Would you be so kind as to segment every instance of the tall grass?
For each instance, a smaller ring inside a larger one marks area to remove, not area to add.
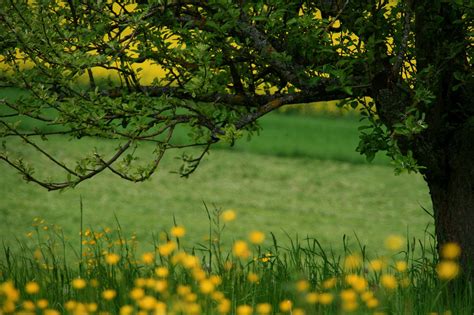
[[[62,313],[79,314],[263,314],[472,314],[474,307],[472,284],[463,282],[463,277],[456,278],[459,272],[456,260],[460,249],[454,244],[448,244],[441,262],[434,256],[434,242],[429,235],[424,240],[404,239],[399,236],[392,236],[385,242],[390,254],[382,257],[370,257],[362,244],[352,249],[344,240],[344,252],[339,254],[325,250],[318,240],[311,238],[291,238],[283,247],[273,235],[265,235],[258,231],[250,231],[248,239],[234,241],[231,247],[225,247],[220,241],[228,226],[238,224],[232,211],[208,210],[209,236],[206,242],[183,246],[182,240],[187,237],[185,227],[176,225],[154,237],[154,243],[141,256],[135,252],[139,242],[134,235],[125,235],[118,222],[116,229],[82,230],[75,243],[65,242],[60,228],[36,219],[34,232],[30,237],[35,238],[35,244],[31,247],[19,241],[24,251],[20,254],[12,254],[8,247],[4,247],[0,268],[0,309],[2,313],[55,314]],[[263,247],[262,242],[265,237],[271,238],[271,245]]]

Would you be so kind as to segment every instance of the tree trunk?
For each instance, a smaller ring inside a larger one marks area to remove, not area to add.
[[[463,271],[472,279],[474,279],[473,266],[474,268],[474,122],[467,121],[463,127],[453,134],[446,145],[443,155],[438,157],[438,160],[444,161],[444,167],[435,172],[427,170],[424,175],[429,187],[433,205],[435,224],[435,229],[438,245],[441,245],[447,242],[454,242],[460,245],[462,251],[460,261]],[[425,154],[430,154],[430,152],[425,152]]]

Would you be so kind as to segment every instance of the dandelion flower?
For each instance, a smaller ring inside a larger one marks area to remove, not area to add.
[[[59,315],[62,314],[58,311],[54,309],[45,309],[43,313],[45,315]]]
[[[165,280],[158,280],[154,283],[153,288],[156,292],[158,292],[162,293],[166,291],[168,287],[168,282]]]
[[[28,282],[25,286],[25,291],[29,294],[35,294],[39,292],[40,288],[40,285],[39,287],[38,283],[31,281],[33,282]]]
[[[262,244],[263,243],[265,239],[265,235],[263,232],[257,231],[253,231],[249,233],[249,238],[250,242],[256,245]]]
[[[247,305],[241,305],[237,307],[236,311],[237,315],[251,315],[253,312],[253,310],[251,306]]]
[[[158,249],[160,255],[164,256],[168,256],[175,250],[177,246],[176,243],[169,241],[171,242],[168,242],[159,246]]]
[[[351,289],[341,290],[340,295],[341,299],[345,302],[349,302],[356,301],[357,297],[357,295],[355,291]]]
[[[119,262],[120,258],[121,257],[117,254],[113,253],[109,253],[105,255],[105,262],[110,265],[115,265]]]
[[[233,251],[234,255],[240,258],[246,259],[247,258],[250,256],[250,252],[247,243],[244,241],[239,241],[241,240],[234,242]]]
[[[235,220],[236,218],[236,214],[234,210],[230,209],[229,210],[223,211],[221,215],[222,220],[225,222],[230,222]]]
[[[404,243],[404,238],[398,235],[391,235],[387,237],[385,241],[385,247],[390,250],[392,251],[396,251],[401,249]]]
[[[279,307],[282,312],[290,312],[292,309],[293,304],[291,300],[284,300],[280,302]]]
[[[120,309],[119,311],[119,315],[130,315],[132,314],[134,310],[132,306],[130,305],[123,305]]]
[[[215,287],[211,280],[207,279],[203,279],[205,280],[200,281],[199,285],[200,291],[204,294],[209,294],[213,292]]]
[[[385,263],[380,259],[374,259],[369,262],[369,266],[372,271],[376,272],[380,271],[385,267]]]
[[[358,255],[350,255],[346,257],[344,262],[344,266],[346,270],[351,270],[356,269],[361,266],[362,262],[362,260],[360,256]]]
[[[78,303],[74,300],[68,300],[64,305],[65,309],[69,311],[73,311],[76,307]]]
[[[354,300],[355,301],[351,301],[342,303],[342,309],[346,312],[351,312],[355,311],[358,307],[358,303]]]
[[[153,264],[155,260],[155,256],[154,253],[149,252],[145,252],[142,256],[141,258],[142,258],[143,263],[148,265]]]
[[[170,234],[174,237],[179,238],[183,237],[186,233],[186,231],[184,227],[182,226],[173,226],[170,231]]]
[[[460,247],[457,243],[451,242],[444,244],[441,249],[441,257],[445,259],[456,259],[460,256],[461,252],[461,248]]]
[[[306,280],[303,279],[296,282],[296,290],[299,292],[304,292],[308,290],[309,288],[309,282]]]
[[[311,292],[307,294],[305,300],[306,298],[306,302],[310,304],[315,304],[317,303],[319,298],[319,294],[315,292]]]
[[[111,300],[115,298],[117,294],[115,290],[111,289],[108,289],[102,292],[102,298],[106,300]]]
[[[231,304],[230,300],[226,299],[222,299],[219,303],[217,307],[218,312],[221,314],[226,314],[230,312],[231,308]]]
[[[257,283],[259,281],[259,277],[256,273],[250,272],[249,273],[247,277],[247,280],[252,283]]]
[[[392,275],[386,274],[381,276],[380,281],[383,287],[384,287],[387,289],[392,290],[397,288],[397,279]]]
[[[23,301],[22,305],[24,310],[30,311],[34,311],[36,307],[34,303],[35,302],[33,302],[29,300],[25,300],[27,301]]]
[[[78,290],[80,290],[86,287],[86,281],[84,279],[80,278],[75,278],[77,279],[73,279],[72,283],[72,287]]]
[[[141,288],[135,288],[130,291],[130,297],[135,300],[139,300],[144,297],[145,293],[143,289]]]
[[[375,308],[379,305],[379,301],[375,298],[370,298],[370,299],[366,301],[366,304],[369,309]]]
[[[292,312],[291,314],[294,315],[304,315],[306,314],[304,310],[299,308],[295,308]]]
[[[221,284],[222,282],[222,280],[220,276],[216,275],[211,275],[209,278],[209,279],[213,284],[217,286]]]
[[[156,298],[152,296],[144,296],[143,298],[138,301],[138,304],[141,309],[146,310],[152,310],[156,306],[157,302]]]
[[[267,315],[271,313],[272,309],[272,308],[271,304],[267,303],[259,303],[261,304],[257,304],[256,309],[257,314],[260,315]]]
[[[330,293],[324,292],[326,293],[321,293],[319,296],[319,302],[323,305],[327,305],[331,304],[334,298],[334,296]]]
[[[443,280],[451,280],[458,276],[460,270],[459,266],[456,262],[450,261],[442,261],[437,265],[436,270],[437,273],[439,278]]]
[[[407,270],[408,266],[407,262],[402,260],[398,261],[396,261],[395,264],[395,269],[399,272],[405,272]]]
[[[155,273],[158,277],[165,278],[169,275],[169,270],[165,267],[158,267],[155,269]]]
[[[36,302],[37,307],[41,309],[46,309],[49,304],[49,302],[45,299],[41,299]]]

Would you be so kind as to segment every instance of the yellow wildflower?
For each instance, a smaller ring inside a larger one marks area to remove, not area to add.
[[[346,312],[351,312],[355,311],[358,307],[358,305],[357,301],[353,300],[355,301],[351,301],[342,303],[342,309]]]
[[[62,314],[58,311],[54,309],[45,309],[43,313],[43,315],[59,315]]]
[[[46,309],[49,304],[49,302],[45,299],[41,299],[36,302],[37,307],[41,309]]]
[[[168,284],[166,280],[157,280],[154,284],[154,286],[153,287],[156,292],[160,292],[161,293],[166,291],[168,287]]]
[[[436,270],[437,273],[439,278],[443,280],[451,280],[458,276],[460,270],[459,266],[456,262],[452,261],[442,261],[437,265]]]
[[[361,297],[362,301],[366,302],[368,301],[374,297],[374,293],[370,291],[367,291],[363,293],[362,292]]]
[[[372,298],[366,301],[366,303],[367,307],[370,308],[375,308],[379,305],[379,301],[375,298]]]
[[[233,246],[233,251],[234,255],[240,258],[246,259],[250,256],[250,252],[247,243],[244,241],[239,240],[235,242]]]
[[[304,315],[306,314],[304,310],[299,308],[295,308],[291,313],[293,315]]]
[[[221,215],[222,220],[225,222],[230,222],[236,219],[236,214],[234,210],[230,209],[229,210],[223,211]]]
[[[311,292],[306,295],[306,302],[310,304],[316,304],[318,302],[319,298],[319,294],[315,292]]]
[[[376,272],[380,271],[385,267],[385,263],[380,259],[374,259],[369,262],[369,265],[370,269]]]
[[[219,303],[217,307],[218,312],[221,314],[226,314],[230,312],[231,308],[231,304],[230,300],[226,299],[222,299]]]
[[[222,282],[222,280],[220,276],[216,275],[211,275],[209,278],[212,283],[217,286],[221,284]]]
[[[211,296],[212,296],[212,299],[216,301],[220,301],[224,299],[225,298],[224,293],[223,293],[219,291],[214,291],[216,292],[213,292]]]
[[[97,303],[90,303],[86,304],[87,311],[92,312],[92,313],[97,311],[98,307]]]
[[[259,281],[259,277],[256,273],[250,272],[249,271],[247,278],[248,281],[252,283],[255,283]]]
[[[145,252],[142,256],[142,261],[143,263],[148,265],[153,264],[155,260],[155,256],[154,253],[150,252]]]
[[[341,290],[340,295],[341,299],[345,302],[349,302],[356,301],[357,297],[357,295],[355,291],[351,289]]]
[[[111,300],[115,298],[117,294],[115,290],[111,289],[108,289],[104,291],[103,290],[102,295],[103,299],[107,300]]]
[[[395,262],[395,269],[399,272],[405,272],[407,270],[408,266],[406,261],[399,261]]]
[[[183,285],[178,285],[177,290],[178,295],[184,296],[190,293],[191,293],[191,288],[189,286]]]
[[[130,315],[132,314],[134,310],[132,306],[129,305],[125,305],[121,307],[119,313],[121,315]]]
[[[150,310],[154,309],[157,303],[157,301],[155,297],[151,296],[144,296],[143,298],[138,301],[138,304],[141,309],[146,310]]]
[[[113,253],[109,253],[105,255],[105,262],[110,265],[114,265],[118,263],[120,259],[120,256],[117,254]]]
[[[267,303],[260,303],[262,304],[257,304],[256,309],[257,314],[260,315],[267,315],[271,313],[272,309],[272,308],[271,304]]]
[[[258,245],[263,243],[265,239],[265,235],[263,232],[257,231],[253,231],[249,233],[249,239],[251,243]]]
[[[203,279],[199,284],[200,291],[204,294],[209,294],[213,292],[215,287],[211,280],[207,279]]]
[[[166,243],[159,246],[158,249],[160,255],[164,256],[168,256],[175,250],[177,246],[175,242],[170,241]]]
[[[130,297],[135,300],[138,300],[144,297],[145,293],[143,289],[141,288],[135,288],[130,291]]]
[[[28,282],[25,286],[25,291],[29,294],[35,294],[39,292],[40,288],[37,282],[31,281],[33,282]]]
[[[182,226],[175,226],[171,228],[170,234],[175,237],[178,238],[180,238],[184,236],[186,232],[185,228]]]
[[[356,269],[361,266],[362,262],[361,256],[353,254],[346,257],[344,262],[344,266],[346,270],[351,270]]]
[[[72,287],[78,290],[82,289],[86,287],[86,281],[84,279],[80,278],[75,278],[77,279],[73,279],[72,283]]]
[[[397,288],[397,280],[393,275],[385,274],[381,276],[380,281],[383,287],[384,287],[387,289],[392,290],[396,288]]]
[[[236,310],[237,315],[251,315],[253,312],[253,310],[251,306],[247,305],[239,305]]]
[[[22,305],[24,310],[30,311],[34,311],[36,307],[33,301],[28,300],[24,300],[26,301],[23,301]]]
[[[330,293],[324,292],[326,293],[321,293],[319,296],[319,302],[324,305],[326,305],[331,304],[334,298],[332,294]]]
[[[280,302],[279,307],[282,312],[291,312],[293,304],[291,300],[284,300]]]
[[[310,285],[309,286],[309,282],[307,280],[301,279],[303,280],[299,280],[296,284],[296,290],[299,292],[304,292],[308,290]]]
[[[396,251],[401,249],[404,243],[404,238],[398,235],[391,235],[387,237],[385,241],[385,247],[390,250],[392,251]]]
[[[460,256],[461,252],[461,248],[460,247],[457,243],[451,242],[447,243],[445,243],[441,248],[441,257],[445,259],[456,259]]]
[[[69,311],[71,311],[75,309],[77,305],[77,302],[74,300],[68,300],[64,305],[65,309]]]
[[[155,273],[158,277],[165,278],[169,275],[169,270],[165,267],[158,267],[155,269]]]

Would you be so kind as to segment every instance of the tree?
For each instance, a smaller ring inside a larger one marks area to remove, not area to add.
[[[387,152],[400,170],[419,171],[425,177],[432,198],[437,239],[440,244],[450,241],[459,242],[463,251],[461,261],[465,269],[474,261],[474,92],[472,72],[473,29],[472,8],[468,1],[456,0],[355,1],[331,0],[303,1],[273,0],[250,1],[224,0],[199,1],[185,0],[150,0],[125,5],[122,1],[19,1],[7,0],[0,3],[0,23],[5,31],[0,36],[0,59],[6,68],[0,79],[5,84],[24,88],[30,92],[15,101],[1,100],[1,135],[4,140],[0,158],[23,174],[26,179],[51,190],[71,187],[107,169],[127,180],[142,181],[153,175],[166,151],[177,148],[200,147],[202,152],[194,157],[183,154],[182,176],[187,176],[193,172],[211,145],[219,141],[233,142],[245,132],[254,133],[258,128],[258,118],[285,105],[340,99],[342,105],[361,106],[367,125],[361,128],[359,149],[370,161],[380,149]],[[67,135],[73,139],[89,136],[118,140],[117,150],[109,157],[96,150],[72,166],[61,161],[43,149],[41,139],[54,139],[56,135]],[[18,137],[65,172],[66,179],[38,178],[24,157],[16,157],[14,137]],[[156,144],[153,160],[147,164],[139,164],[134,150],[144,141]],[[159,65],[162,72],[153,82],[145,83],[140,77],[141,63]],[[36,120],[38,128],[25,131],[19,122],[26,117]],[[184,128],[191,134],[187,141],[176,141],[175,131]],[[114,76],[105,80],[95,74],[104,68]]]

